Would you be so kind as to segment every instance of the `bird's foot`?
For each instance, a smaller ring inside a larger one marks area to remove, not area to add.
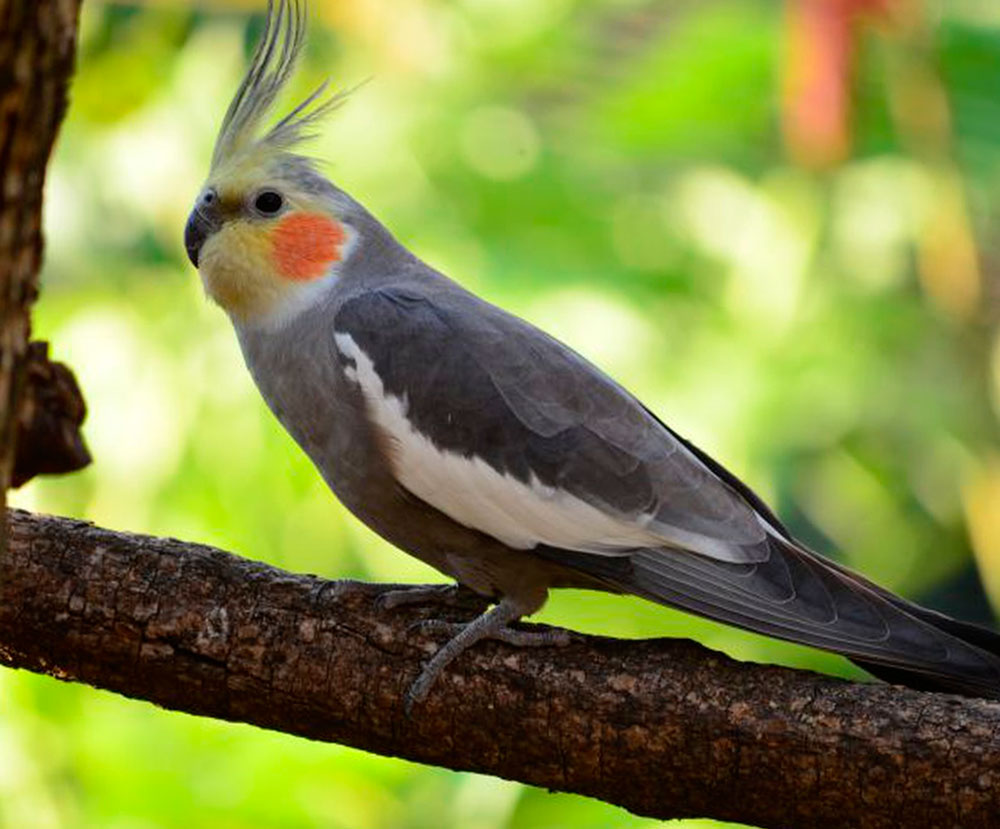
[[[420,585],[406,588],[390,590],[379,595],[375,600],[376,608],[381,611],[410,605],[435,603],[466,608],[482,609],[489,603],[488,599],[461,585],[454,584],[444,585]]]
[[[564,647],[571,643],[571,634],[567,630],[555,629],[539,631],[524,631],[505,626],[484,638],[500,641],[518,647]],[[430,634],[447,633],[457,636],[471,623],[452,622],[436,619],[430,619],[414,623],[410,629]]]
[[[425,666],[407,693],[405,707],[408,716],[414,705],[424,700],[435,682],[445,668],[468,648],[484,639],[495,639],[518,647],[567,646],[571,640],[570,633],[561,630],[525,631],[511,629],[509,625],[524,615],[524,610],[509,598],[504,598],[498,604],[469,623],[460,624],[431,620],[418,624],[423,629],[454,633],[451,639],[439,649]]]

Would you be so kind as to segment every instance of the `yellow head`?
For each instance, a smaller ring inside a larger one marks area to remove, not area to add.
[[[308,127],[342,101],[343,95],[323,99],[325,84],[262,136],[259,126],[292,73],[305,35],[305,12],[301,0],[269,0],[265,29],[246,74],[226,114],[215,147],[210,173],[185,227],[185,244],[189,257],[201,275],[207,293],[236,320],[245,324],[275,318],[306,301],[320,283],[333,276],[350,249],[354,231],[342,221],[340,193],[316,171],[309,160],[289,150],[307,136]]]

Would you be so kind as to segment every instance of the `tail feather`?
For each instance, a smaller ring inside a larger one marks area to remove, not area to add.
[[[848,578],[858,581],[898,608],[946,634],[1000,659],[1000,633],[977,624],[962,621],[904,599],[877,585],[864,577],[835,562],[825,560],[829,565]],[[955,690],[953,684],[948,682],[942,683],[936,676],[928,676],[854,658],[855,663],[877,677],[891,683],[907,685],[922,690],[947,691]],[[975,691],[975,695],[1000,699],[1000,689],[993,686]]]
[[[881,679],[914,687],[1000,699],[1000,635],[916,605],[777,534],[771,535],[769,560],[752,564],[736,564],[714,560],[685,551],[661,548],[636,550],[627,558],[604,557],[564,550],[543,549],[538,554],[587,573],[612,588],[761,633],[843,654]]]
[[[836,562],[823,558],[824,563],[844,576],[861,584],[898,608],[948,634],[962,640],[1000,658],[1000,633],[980,625],[959,620],[905,599],[872,582],[862,575]]]

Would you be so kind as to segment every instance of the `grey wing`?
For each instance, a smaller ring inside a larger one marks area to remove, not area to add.
[[[767,525],[739,493],[723,481],[620,386],[567,347],[523,321],[455,288],[434,293],[412,287],[371,291],[343,304],[334,327],[348,351],[355,348],[364,364],[371,363],[369,395],[399,450],[400,477],[453,504],[431,503],[455,519],[495,535],[503,521],[526,529],[516,546],[548,545],[612,555],[638,547],[670,545],[727,561],[753,561],[767,555]],[[405,423],[383,405],[388,397],[405,407]],[[461,491],[447,485],[448,480],[462,481]]]

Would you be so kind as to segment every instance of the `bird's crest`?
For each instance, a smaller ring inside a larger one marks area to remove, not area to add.
[[[266,132],[261,134],[261,124],[272,108],[278,95],[292,76],[305,40],[306,24],[306,0],[268,0],[267,14],[262,35],[254,51],[249,67],[226,112],[216,142],[212,159],[212,168],[216,169],[220,164],[250,148],[285,150],[309,137],[309,127],[342,103],[348,93],[343,92],[326,97],[328,81],[323,84]]]

